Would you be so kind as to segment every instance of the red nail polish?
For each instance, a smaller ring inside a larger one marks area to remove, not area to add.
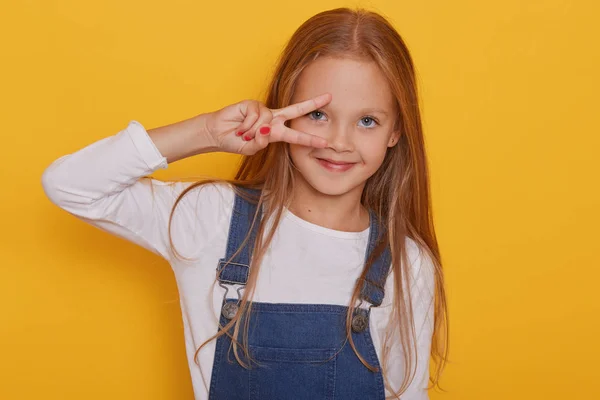
[[[263,127],[261,128],[260,129],[260,133],[263,134],[268,134],[270,131],[270,127]]]
[[[240,136],[245,132],[240,131],[236,133],[236,136]]]
[[[242,138],[246,141],[250,141],[252,139],[248,136],[245,136]]]

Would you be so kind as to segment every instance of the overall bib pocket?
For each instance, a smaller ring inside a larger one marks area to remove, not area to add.
[[[254,362],[249,372],[250,399],[275,399],[296,398],[320,400],[328,400],[334,398],[335,389],[336,353],[340,349],[303,349],[266,347],[249,345],[249,350]]]

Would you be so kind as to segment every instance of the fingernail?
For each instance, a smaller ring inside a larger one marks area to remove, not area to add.
[[[266,127],[268,126],[260,128],[260,133],[263,134],[268,134],[270,131],[270,127]]]
[[[236,136],[240,136],[245,132],[242,131],[240,131],[236,133]]]
[[[248,136],[245,136],[242,138],[246,141],[250,141],[252,139]]]

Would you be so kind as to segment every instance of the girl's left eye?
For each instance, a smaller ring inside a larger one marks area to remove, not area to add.
[[[376,125],[377,125],[377,121],[372,117],[367,116],[362,118],[361,118],[360,122],[364,125],[361,126],[368,128],[371,128]]]
[[[313,111],[308,114],[309,118],[313,119],[314,120],[326,120],[326,116],[325,115],[322,111],[316,110],[314,111]]]

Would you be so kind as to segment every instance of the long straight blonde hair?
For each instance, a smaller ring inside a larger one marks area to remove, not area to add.
[[[404,357],[405,374],[401,387],[395,392],[389,387],[389,379],[384,380],[396,399],[405,391],[414,378],[416,370],[416,338],[410,292],[411,273],[406,248],[406,238],[412,239],[433,265],[434,283],[434,330],[430,356],[436,365],[429,379],[433,386],[439,386],[439,378],[447,360],[448,344],[448,328],[447,307],[440,253],[434,228],[430,200],[429,177],[413,62],[406,45],[398,33],[386,19],[377,13],[361,9],[339,8],[322,12],[310,18],[298,28],[289,41],[281,56],[268,89],[265,105],[273,110],[290,104],[298,78],[305,67],[318,57],[328,56],[357,58],[375,62],[387,79],[397,105],[396,127],[401,133],[399,144],[389,149],[380,168],[366,183],[361,201],[366,208],[374,211],[386,232],[384,245],[389,243],[391,247],[394,294],[391,327],[398,330]],[[263,209],[263,218],[254,218],[253,224],[259,224],[247,285],[241,298],[239,310],[235,317],[198,348],[195,356],[209,341],[227,334],[232,340],[235,357],[244,367],[248,367],[239,354],[240,348],[248,360],[247,339],[249,318],[241,317],[251,311],[252,299],[262,259],[272,239],[285,207],[289,206],[294,189],[294,168],[291,161],[288,143],[272,143],[253,156],[245,156],[234,180],[209,180],[192,183],[176,200],[173,211],[186,193],[201,185],[217,182],[229,184],[237,193]],[[373,256],[357,279],[349,304],[346,322],[346,334],[350,344],[363,364],[373,372],[378,369],[368,363],[357,350],[352,340],[351,329],[352,314]],[[254,197],[239,188],[260,189],[260,196]],[[384,350],[381,366],[384,377],[389,354]],[[237,339],[241,329],[244,335],[241,344]],[[267,220],[274,221],[267,230]],[[169,223],[169,234],[173,215],[172,211]],[[392,340],[389,333],[385,341]]]

